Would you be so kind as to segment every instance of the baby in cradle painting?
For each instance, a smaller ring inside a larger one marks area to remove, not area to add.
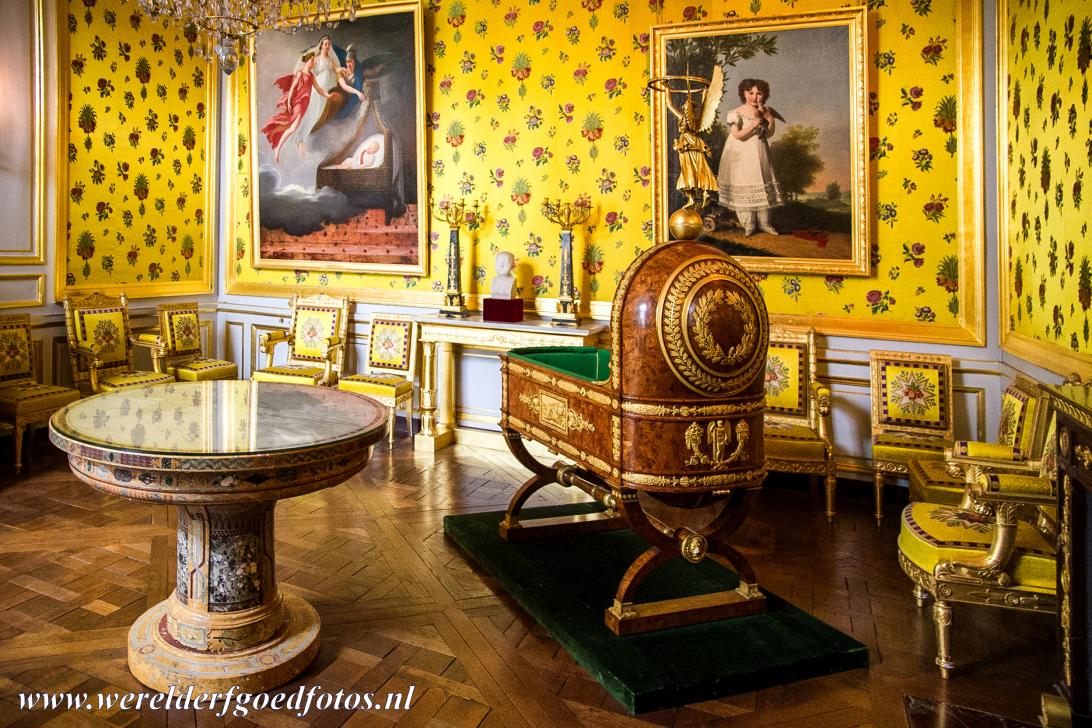
[[[382,165],[384,157],[384,139],[382,134],[373,134],[365,139],[354,151],[351,155],[343,160],[337,167],[343,169],[368,169],[377,168]]]

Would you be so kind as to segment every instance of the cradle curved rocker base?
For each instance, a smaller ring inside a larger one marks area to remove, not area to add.
[[[766,599],[759,589],[754,572],[746,558],[725,542],[745,521],[757,489],[733,491],[718,497],[724,501],[722,510],[710,523],[697,529],[686,526],[673,527],[648,512],[639,501],[637,491],[624,491],[614,488],[590,472],[561,462],[548,466],[535,459],[528,451],[520,434],[508,428],[503,433],[509,448],[518,461],[534,473],[516,492],[499,527],[500,538],[512,542],[629,528],[651,544],[629,567],[619,583],[613,604],[604,611],[605,625],[617,635],[622,636],[760,613],[766,611]],[[640,603],[633,601],[638,588],[655,570],[676,558],[684,558],[694,564],[708,558],[739,576],[739,586],[735,589],[706,594]],[[520,513],[528,499],[537,491],[552,484],[578,488],[605,506],[604,512],[520,520]]]

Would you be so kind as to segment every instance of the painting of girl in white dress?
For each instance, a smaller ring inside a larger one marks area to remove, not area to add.
[[[741,260],[749,270],[817,272],[846,275],[868,274],[868,214],[866,109],[864,54],[864,12],[858,8],[788,17],[654,27],[654,77],[692,75],[710,79],[717,67],[725,78],[716,118],[705,137],[717,183],[716,196],[702,209],[703,230],[699,239],[716,245]],[[656,184],[655,214],[658,234],[667,235],[666,219],[687,201],[675,188],[680,166],[669,145],[678,134],[678,123],[653,94]]]
[[[422,23],[420,4],[413,2],[394,2],[359,10],[355,21],[345,16],[323,30],[288,34],[269,32],[259,35],[251,68],[252,115],[252,168],[256,267],[422,274],[427,268],[427,226],[419,223],[418,207],[424,197]]]

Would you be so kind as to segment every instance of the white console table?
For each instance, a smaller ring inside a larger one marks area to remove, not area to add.
[[[414,441],[415,449],[434,452],[454,443],[456,389],[454,358],[458,347],[501,352],[520,347],[567,346],[594,346],[607,324],[589,320],[575,326],[557,326],[544,319],[530,317],[519,323],[484,322],[478,313],[465,318],[449,318],[438,315],[417,318],[423,353],[421,395],[421,428]]]

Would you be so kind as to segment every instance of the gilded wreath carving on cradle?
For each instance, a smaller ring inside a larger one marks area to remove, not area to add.
[[[741,284],[728,274],[733,272],[723,260],[715,259],[688,264],[665,288],[660,304],[659,330],[663,352],[676,376],[691,389],[704,393],[731,393],[750,380],[756,370],[765,364],[765,359],[754,354],[765,345],[758,341],[764,332],[757,319],[755,309],[740,292],[718,288],[699,295],[693,309],[694,322],[691,331],[684,332],[689,306],[690,294],[696,285],[711,277]],[[727,305],[742,321],[742,334],[738,343],[726,351],[715,341],[713,316],[716,311]],[[729,369],[743,364],[741,371],[716,371],[697,359],[690,348],[690,333],[700,353],[709,364]]]

